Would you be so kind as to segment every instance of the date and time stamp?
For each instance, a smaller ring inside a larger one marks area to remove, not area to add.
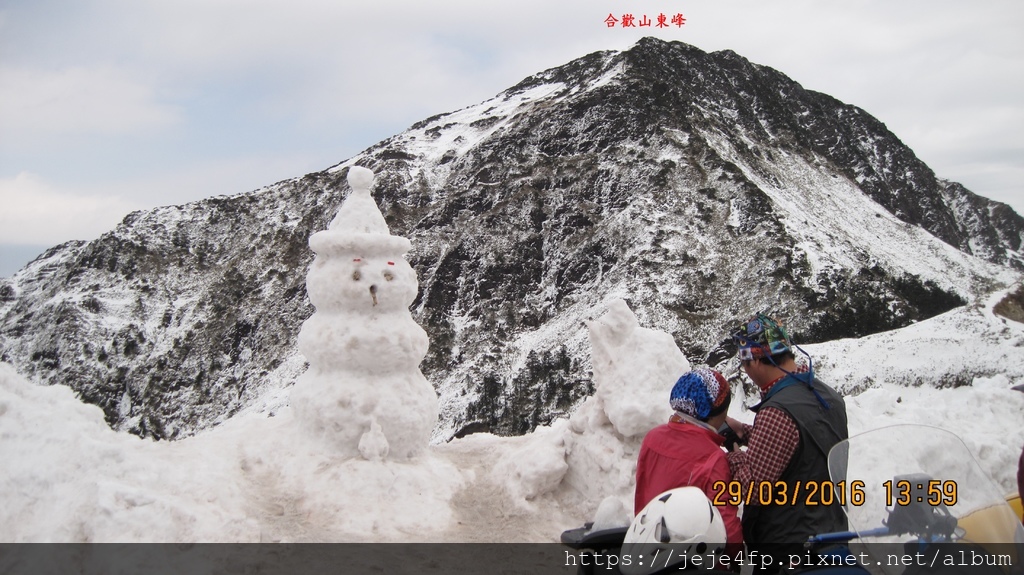
[[[638,564],[643,567],[683,570],[691,567],[726,569],[751,565],[767,568],[772,566],[805,568],[871,565],[881,566],[960,567],[992,566],[1009,567],[1017,565],[1017,555],[1010,553],[996,553],[989,547],[978,549],[969,546],[962,548],[936,547],[933,553],[908,553],[904,547],[884,547],[873,554],[862,551],[858,554],[819,554],[808,551],[803,554],[774,555],[751,551],[740,551],[734,555],[725,553],[691,554],[687,551],[653,545],[648,554],[588,555],[576,556],[566,552],[566,566],[594,565],[603,566]],[[887,507],[955,506],[958,500],[958,483],[953,480],[936,480],[924,474],[909,474],[869,486],[866,481],[766,481],[743,483],[736,481],[718,481],[713,484],[712,504],[716,506],[737,505],[802,505],[806,506],[831,505],[854,506],[877,505],[880,497]]]
[[[822,505],[863,506],[867,499],[866,482],[859,480],[847,481],[797,481],[793,483],[778,481],[749,482],[745,485],[737,481],[717,481],[712,486],[714,493],[712,504],[716,506],[737,505],[817,506]],[[942,505],[951,506],[956,504],[958,490],[956,481],[931,479],[918,481],[902,479],[885,481],[881,484],[886,507],[898,507],[924,504],[936,507]]]

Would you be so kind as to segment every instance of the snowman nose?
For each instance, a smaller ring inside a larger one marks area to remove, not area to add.
[[[378,304],[376,293],[377,291],[377,286],[372,284],[369,288],[374,307]]]

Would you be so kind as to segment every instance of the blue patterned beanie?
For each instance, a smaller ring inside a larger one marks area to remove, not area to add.
[[[705,422],[711,416],[722,412],[730,396],[730,386],[722,374],[714,370],[708,369],[697,369],[686,373],[677,380],[670,394],[670,405],[672,409]]]

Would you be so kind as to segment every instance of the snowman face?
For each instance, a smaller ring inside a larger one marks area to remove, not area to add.
[[[372,261],[366,262],[361,258],[357,258],[352,261],[356,264],[351,277],[356,292],[360,292],[360,286],[365,285],[373,306],[375,307],[381,304],[382,300],[386,299],[390,302],[391,298],[384,294],[391,295],[395,291],[388,286],[396,280],[395,261],[386,261],[386,267]]]
[[[388,312],[408,308],[415,298],[418,285],[414,271],[406,261],[401,259],[392,260],[359,257],[344,259],[337,258],[323,259],[317,257],[307,277],[307,286],[311,300],[319,309],[345,310],[372,313]]]

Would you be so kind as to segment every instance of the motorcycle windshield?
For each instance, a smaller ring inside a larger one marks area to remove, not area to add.
[[[836,445],[829,453],[829,468],[836,495],[844,507],[850,530],[858,533],[860,541],[866,543],[946,542],[959,543],[1024,543],[1024,529],[1002,492],[974,458],[970,450],[958,436],[941,428],[919,425],[897,425],[861,433]]]

